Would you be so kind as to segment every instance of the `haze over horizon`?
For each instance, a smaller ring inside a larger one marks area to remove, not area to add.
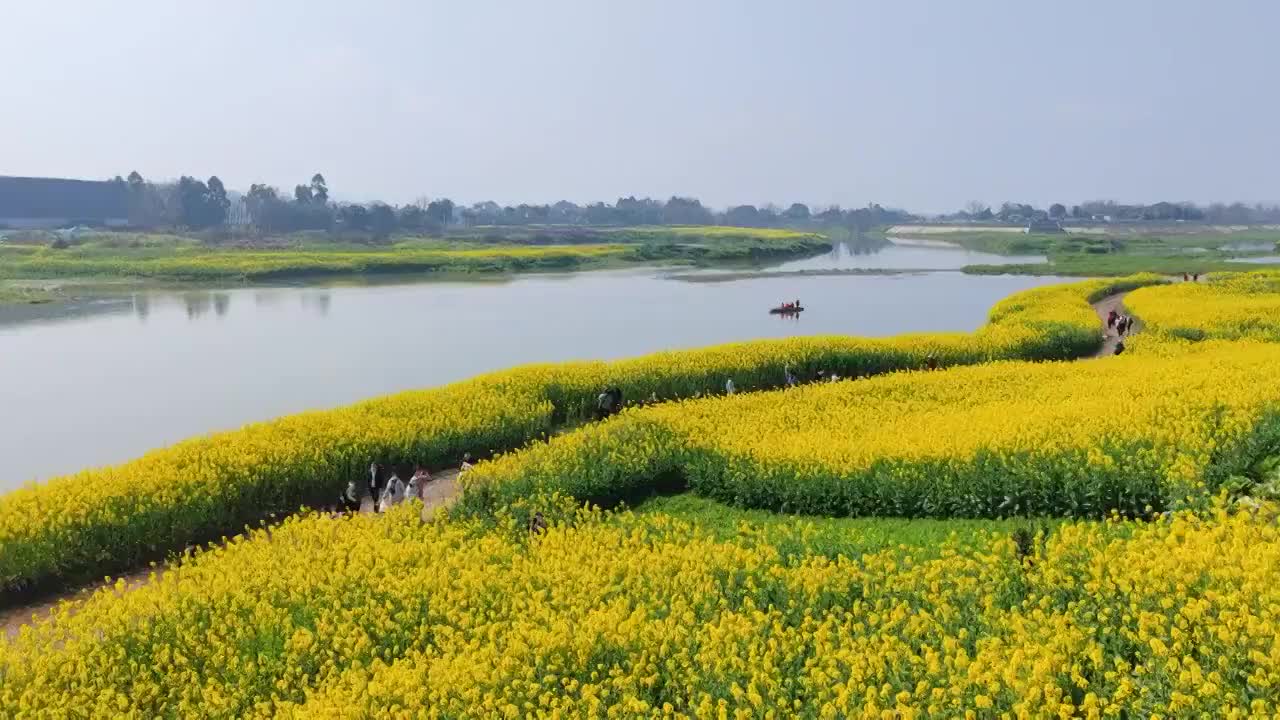
[[[620,196],[693,196],[716,208],[738,203],[883,204],[925,213],[957,210],[970,200],[1068,204],[1102,197],[1121,201],[1280,202],[1280,142],[1272,37],[1280,22],[1280,5],[1264,2],[974,3],[727,2],[618,4],[563,0],[534,4],[226,0],[215,4],[49,0],[0,8],[0,66],[7,68],[0,119],[0,174],[104,178],[137,170],[149,179],[218,175],[232,189],[264,181],[287,190],[322,171],[339,199],[403,203],[425,196],[503,203],[612,200]]]

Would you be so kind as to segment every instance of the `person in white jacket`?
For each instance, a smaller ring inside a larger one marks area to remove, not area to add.
[[[378,508],[378,512],[385,512],[392,507],[401,502],[404,498],[405,487],[403,482],[394,471],[389,480],[380,500]]]
[[[415,473],[410,479],[406,487],[405,494],[405,500],[414,499],[423,500],[422,495],[425,490],[426,486],[431,480],[431,476],[424,466],[418,465],[415,469]]]

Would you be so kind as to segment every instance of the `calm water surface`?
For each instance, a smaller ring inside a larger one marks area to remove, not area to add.
[[[342,287],[243,288],[220,291],[139,294],[124,303],[95,306],[66,316],[0,326],[0,490],[88,467],[120,462],[184,438],[308,409],[333,407],[389,392],[439,385],[489,371],[532,362],[626,357],[664,349],[693,347],[735,340],[829,333],[875,336],[921,331],[973,330],[982,324],[991,305],[1012,292],[1061,279],[1006,276],[966,276],[958,273],[751,279],[713,284],[666,280],[660,270],[632,270],[485,281]],[[767,315],[768,307],[797,297],[809,308],[797,321]]]
[[[837,243],[831,253],[784,263],[774,268],[779,270],[870,269],[958,270],[968,265],[1038,264],[1047,262],[1047,257],[1042,255],[1006,256],[969,250],[957,245],[938,240],[898,238],[886,244],[868,243]]]

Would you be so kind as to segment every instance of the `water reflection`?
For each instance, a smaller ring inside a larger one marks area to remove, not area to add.
[[[132,296],[133,310],[134,314],[141,322],[145,322],[149,316],[151,311],[150,304],[151,300],[148,294],[139,293]]]
[[[312,291],[303,291],[300,296],[300,299],[302,307],[315,311],[318,316],[327,316],[331,301],[331,294],[329,290],[325,289]]]
[[[189,320],[193,320],[202,316],[207,313],[212,304],[210,293],[184,293],[182,296],[182,301],[185,307],[187,316]]]
[[[220,319],[228,317],[233,304],[233,297],[238,291],[191,291],[179,293],[135,293],[125,300],[128,308],[139,322],[146,323],[153,313],[166,307],[178,306],[182,308],[188,321],[196,321],[206,317],[216,317]],[[296,293],[301,307],[317,316],[323,317],[329,314],[332,302],[332,291],[328,288],[305,289],[289,288],[254,290],[251,294],[256,308],[261,310],[283,308],[290,295]]]
[[[1000,265],[1047,262],[1047,257],[1042,255],[1023,255],[1013,256],[973,251],[952,243],[936,241],[918,241],[896,238],[892,240],[876,236],[857,236],[835,243],[831,252],[812,257],[784,262],[772,268],[780,271],[864,269],[869,270],[958,270],[966,266],[983,264]]]

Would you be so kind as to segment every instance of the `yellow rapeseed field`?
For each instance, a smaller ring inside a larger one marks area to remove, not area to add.
[[[370,461],[421,462],[437,467],[456,464],[464,451],[480,455],[518,448],[548,432],[555,424],[586,418],[602,385],[618,385],[629,399],[674,399],[719,392],[732,375],[742,391],[780,386],[787,363],[802,379],[825,367],[847,375],[870,375],[922,365],[932,353],[944,367],[1005,358],[1058,359],[1090,354],[1101,343],[1101,331],[1088,300],[1112,291],[1161,281],[1153,275],[1040,288],[1015,295],[993,308],[990,323],[975,333],[926,334],[874,339],[829,336],[737,343],[690,351],[666,352],[625,361],[531,366],[487,375],[438,389],[401,393],[332,411],[307,413],[183,442],[116,467],[85,471],[0,496],[0,591],[100,575],[182,547],[236,532],[266,516],[333,502],[348,480],[362,476]]]
[[[1240,339],[1249,338],[1280,342],[1280,270],[1241,274],[1237,273],[1209,275],[1203,283],[1179,283],[1137,290],[1126,298],[1126,306],[1146,324],[1145,332],[1153,334],[1154,338],[1143,338],[1143,343],[1164,336],[1194,341],[1210,338]]]
[[[603,503],[649,490],[680,475],[693,491],[742,506],[831,515],[974,517],[1026,514],[1099,515],[1114,509],[1130,514],[1181,506],[1188,498],[1205,500],[1228,475],[1242,472],[1280,441],[1280,345],[1252,342],[1211,342],[1175,358],[1128,356],[1090,363],[995,363],[940,372],[905,372],[858,381],[810,385],[797,389],[665,404],[633,411],[489,463],[469,475],[463,506],[476,511],[542,492],[559,492]]]
[[[762,534],[744,525],[735,540],[716,540],[690,523],[657,516],[583,514],[536,537],[504,522],[488,530],[459,521],[421,525],[411,506],[381,518],[304,518],[198,557],[142,588],[118,596],[107,590],[9,642],[0,642],[0,715],[7,717],[395,718],[798,717],[1269,717],[1280,709],[1280,527],[1247,514],[1173,515],[1159,522],[1066,523],[1024,552],[1007,535],[981,534],[933,548],[903,546],[852,556],[805,554],[811,525],[799,522]]]
[[[624,362],[526,367],[435,390],[401,394],[336,411],[298,416],[176,446],[125,465],[23,491],[0,501],[0,566],[13,578],[50,577],[107,556],[224,528],[255,502],[281,504],[329,488],[362,468],[370,453],[437,462],[465,449],[511,449],[585,413],[600,385],[617,383],[632,398],[670,398],[480,464],[467,477],[460,511],[423,523],[415,500],[382,516],[303,515],[186,558],[138,590],[103,590],[0,642],[0,717],[565,718],[1275,717],[1280,711],[1280,524],[1273,504],[1227,497],[1258,478],[1259,459],[1280,450],[1280,345],[1250,328],[1250,313],[1195,311],[1202,304],[1254,303],[1275,292],[1266,276],[1216,279],[1208,291],[1164,288],[1132,294],[1131,310],[1192,292],[1185,318],[1154,314],[1140,352],[1080,363],[1008,362],[1010,357],[1066,358],[1098,345],[1098,323],[1085,301],[1112,288],[1096,282],[1035,291],[1000,303],[979,333],[874,340],[806,338],[657,355]],[[582,510],[580,500],[624,498],[679,481],[700,493],[741,505],[832,514],[915,516],[1074,515],[1092,519],[1042,522],[1043,536],[972,528],[943,542],[831,546],[822,518],[714,531],[670,515]],[[776,391],[784,363],[800,374],[823,368],[865,379]],[[729,374],[758,393],[711,398]],[[1000,361],[933,372],[918,370],[929,353],[951,366]],[[530,533],[525,522],[537,510],[551,521],[546,532]],[[1170,330],[1180,323],[1203,330],[1202,342]],[[187,475],[213,487],[193,494]]]

